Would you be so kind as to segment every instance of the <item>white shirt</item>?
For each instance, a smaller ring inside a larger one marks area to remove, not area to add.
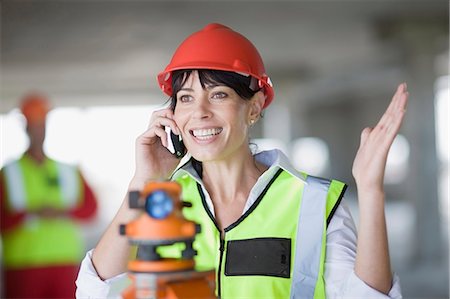
[[[392,286],[388,296],[370,287],[355,274],[354,269],[356,254],[357,234],[354,222],[348,207],[343,199],[330,222],[327,231],[325,268],[325,285],[327,298],[396,298],[402,298],[398,276],[394,274]],[[82,262],[76,283],[77,287],[76,298],[120,298],[120,293],[129,282],[125,273],[104,281],[100,279],[92,263],[92,250],[90,250]],[[270,168],[262,174],[252,189],[244,209],[243,214],[249,209],[277,171],[281,168],[304,181],[303,175],[293,168],[284,154],[277,149],[256,154],[254,159]],[[175,171],[174,179],[187,173],[202,185],[209,210],[214,215],[213,203],[205,189],[200,178],[190,163]]]

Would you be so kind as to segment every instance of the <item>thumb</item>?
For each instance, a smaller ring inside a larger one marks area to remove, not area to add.
[[[372,131],[372,128],[368,127],[364,128],[361,134],[360,146],[364,145],[368,138],[368,137]]]

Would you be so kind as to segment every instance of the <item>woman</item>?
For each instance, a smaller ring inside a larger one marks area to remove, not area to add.
[[[198,210],[190,219],[202,224],[202,232],[193,245],[199,252],[197,266],[201,268],[214,267],[217,272],[216,294],[225,298],[281,298],[290,297],[313,298],[361,297],[380,298],[401,298],[399,280],[391,274],[384,211],[383,177],[388,151],[400,127],[405,111],[408,95],[405,84],[400,84],[387,110],[375,128],[364,128],[352,171],[357,185],[360,211],[359,239],[349,211],[341,200],[345,189],[345,184],[307,176],[295,170],[281,152],[274,150],[253,155],[248,146],[249,130],[273,99],[273,88],[258,51],[245,37],[225,26],[211,23],[202,30],[191,35],[179,46],[170,63],[157,78],[162,90],[172,98],[170,107],[153,113],[147,130],[136,140],[136,169],[128,190],[139,190],[150,180],[170,178],[179,182]],[[125,199],[117,214],[95,249],[88,254],[83,262],[78,280],[78,296],[105,297],[113,283],[125,272],[130,250],[126,239],[117,234],[119,224],[128,222],[137,217],[137,212],[130,210]],[[178,159],[167,150],[168,138],[164,127],[170,127],[175,134],[181,135],[188,152],[192,157],[187,164],[177,169]]]

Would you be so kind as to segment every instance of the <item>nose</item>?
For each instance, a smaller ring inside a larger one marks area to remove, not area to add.
[[[197,102],[196,100],[196,104],[194,108],[193,117],[197,119],[206,119],[211,117],[212,113],[211,104],[207,96],[202,96]]]

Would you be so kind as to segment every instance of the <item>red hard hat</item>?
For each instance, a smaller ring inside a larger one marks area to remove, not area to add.
[[[250,75],[258,79],[258,83],[259,87],[263,88],[266,98],[264,108],[268,106],[273,99],[274,93],[273,87],[270,79],[265,72],[265,68],[261,57],[258,51],[255,47],[249,40],[239,33],[221,24],[213,23],[203,28],[202,30],[194,33],[185,39],[176,50],[170,62],[165,69],[157,77],[159,85],[163,92],[172,97],[172,71],[186,69],[207,69],[229,71],[236,72],[245,75]]]
[[[44,122],[46,118],[47,114],[51,110],[50,104],[48,100],[44,95],[36,93],[30,93],[23,97],[20,108],[22,113],[25,117],[28,123],[35,123]]]

